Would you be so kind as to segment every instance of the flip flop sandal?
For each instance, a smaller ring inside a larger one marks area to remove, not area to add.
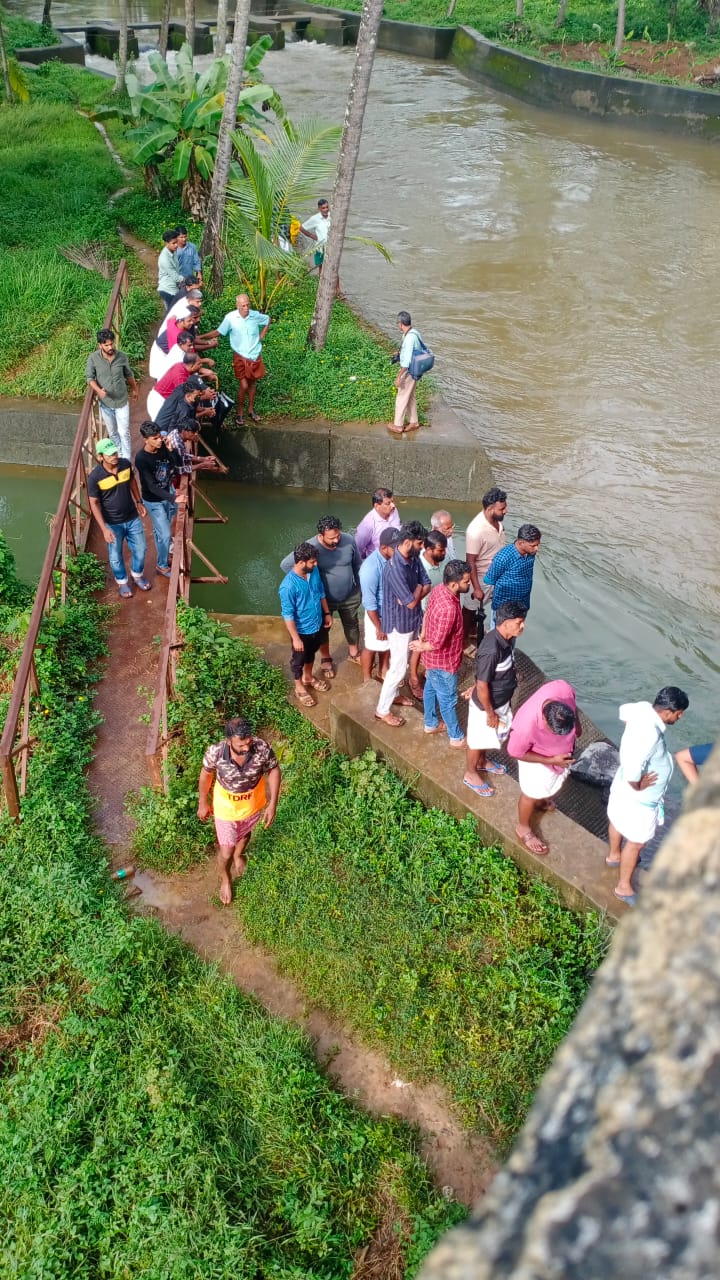
[[[316,701],[307,693],[302,694],[298,691],[294,689],[294,698],[302,705],[308,707],[313,707],[317,705]]]
[[[309,681],[304,681],[305,687],[307,688],[311,688],[317,691],[325,692],[329,690],[330,686],[327,681],[314,677]]]
[[[336,668],[333,660],[331,658],[327,660],[321,660],[320,666],[326,678],[330,680],[334,680],[336,676]]]
[[[403,726],[406,722],[404,718],[400,716],[389,715],[388,717],[380,716],[376,712],[374,718],[377,720],[387,724],[392,727],[398,727]]]
[[[424,733],[428,735],[433,735],[447,733],[447,727],[444,723],[440,723],[435,727],[431,727],[423,726]]]
[[[135,579],[135,584],[140,591],[147,592],[151,590],[151,584],[148,580],[144,578]]]
[[[517,837],[528,850],[538,856],[544,855],[548,853],[549,849],[540,838],[531,832],[523,836],[516,832]]]
[[[413,699],[403,695],[398,695],[393,700],[393,705],[398,705],[408,707],[414,707],[415,703]]]
[[[405,433],[411,432],[419,429],[420,423],[410,423],[405,429]]]
[[[499,762],[492,761],[487,763],[483,771],[491,775],[502,776],[507,774],[507,767]]]
[[[424,693],[423,686],[416,682],[414,683],[408,682],[411,692],[416,700],[423,701],[424,697]]]
[[[119,594],[121,598],[131,598],[133,594],[132,590],[128,584],[123,584],[118,586]]]
[[[348,661],[356,665],[361,665],[361,660],[359,652],[358,654],[352,655],[348,654]]]
[[[236,425],[244,426],[244,416],[240,414],[237,414],[235,419]]]
[[[614,890],[613,889],[614,896],[618,899],[623,902],[629,907],[635,907],[637,900],[637,894],[625,895],[621,894]]]
[[[620,864],[620,859],[612,859],[606,856],[605,861],[605,865],[609,867],[618,867]]]
[[[463,784],[479,796],[488,797],[494,796],[494,790],[489,784],[482,782],[476,784],[468,782],[466,779],[463,779]]]
[[[169,579],[171,576],[171,572],[170,568],[162,568],[158,567],[156,570],[157,574],[165,578]]]
[[[253,412],[248,414],[251,421],[255,423],[260,423],[261,419],[258,415]]]

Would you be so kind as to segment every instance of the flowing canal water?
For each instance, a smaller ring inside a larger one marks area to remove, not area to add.
[[[533,109],[469,82],[449,67],[378,53],[355,186],[350,232],[383,241],[394,257],[391,267],[373,250],[349,242],[343,261],[343,286],[369,317],[392,334],[397,309],[407,307],[437,355],[436,373],[444,391],[488,452],[496,481],[509,491],[509,528],[530,520],[544,531],[526,647],[547,671],[573,680],[592,718],[616,738],[618,703],[652,694],[664,683],[680,683],[691,696],[691,707],[674,741],[715,737],[720,660],[720,599],[716,357],[717,213],[720,184],[720,148]],[[290,112],[341,121],[354,51],[297,43],[264,59],[264,76],[282,95]],[[224,531],[233,565],[214,547],[234,586],[203,593],[203,602],[221,609],[247,609],[247,583],[276,574],[274,538],[242,517],[256,507],[250,491],[223,484],[220,501],[241,517]],[[87,20],[94,6],[55,0],[52,16],[58,25]],[[158,19],[160,4],[130,2],[131,21]],[[306,494],[308,533],[327,499]],[[274,543],[262,572],[244,563]],[[116,0],[103,0],[96,16],[113,19]],[[213,5],[200,1],[197,18],[212,15]],[[296,510],[288,499],[264,510]]]

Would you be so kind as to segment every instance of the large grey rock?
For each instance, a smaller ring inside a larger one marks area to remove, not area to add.
[[[617,770],[619,763],[619,754],[617,749],[613,744],[603,741],[597,741],[589,744],[582,752],[570,771],[572,775],[580,780],[599,787],[609,787]]]
[[[659,852],[636,909],[619,925],[610,953],[573,1028],[548,1071],[514,1153],[492,1185],[478,1217],[440,1242],[421,1273],[421,1280],[643,1280],[714,1280],[720,1273],[720,907],[720,760],[709,761],[687,808]]]

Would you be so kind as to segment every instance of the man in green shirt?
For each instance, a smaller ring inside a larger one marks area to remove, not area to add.
[[[184,278],[177,262],[176,253],[178,246],[178,235],[175,229],[164,232],[162,237],[164,246],[159,255],[158,262],[158,284],[157,289],[165,305],[165,311],[169,311],[175,300],[178,293],[184,284]]]
[[[134,401],[138,395],[138,388],[126,355],[115,348],[115,336],[112,329],[101,329],[97,334],[98,349],[88,357],[86,364],[86,380],[98,398],[101,416],[108,435],[118,447],[120,456],[131,458],[130,413],[128,391]]]

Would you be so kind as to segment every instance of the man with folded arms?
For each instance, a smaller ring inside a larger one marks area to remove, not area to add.
[[[507,602],[498,609],[495,628],[484,636],[477,650],[475,674],[475,684],[462,695],[469,699],[466,766],[463,783],[479,796],[490,797],[495,793],[492,787],[480,774],[504,775],[507,767],[496,761],[487,762],[487,750],[499,750],[509,734],[512,723],[511,700],[517,686],[517,676],[514,653],[515,641],[525,627],[526,607],[516,602]]]
[[[430,592],[430,581],[420,561],[419,550],[424,539],[417,538],[414,525],[402,525],[399,543],[384,575],[382,620],[390,642],[390,662],[383,684],[374,717],[393,727],[401,727],[405,722],[403,718],[392,713],[393,702],[398,701],[402,705],[413,705],[411,699],[397,696],[406,674],[411,641],[419,630],[422,619],[421,600]]]
[[[426,673],[426,681],[423,695],[424,709],[424,733],[433,734],[448,731],[450,747],[461,748],[466,742],[457,718],[458,675],[463,655],[463,621],[460,595],[470,587],[470,571],[467,562],[453,559],[444,568],[442,582],[433,588],[427,598],[422,638],[411,642],[410,650],[423,653]],[[437,709],[438,705],[442,719],[438,720]]]

